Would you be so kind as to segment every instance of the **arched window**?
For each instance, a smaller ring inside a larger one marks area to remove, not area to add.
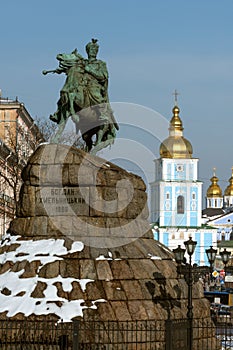
[[[184,197],[181,195],[180,194],[177,198],[177,213],[180,214],[184,214]]]

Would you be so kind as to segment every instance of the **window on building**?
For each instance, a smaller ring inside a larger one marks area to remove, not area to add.
[[[170,195],[168,191],[166,194],[166,199],[170,199]]]
[[[196,210],[196,201],[192,201],[191,204],[191,210],[194,211]]]
[[[193,191],[192,195],[192,199],[195,200],[196,199],[196,195]]]
[[[180,194],[177,198],[177,213],[180,214],[184,214],[184,197],[181,195]]]

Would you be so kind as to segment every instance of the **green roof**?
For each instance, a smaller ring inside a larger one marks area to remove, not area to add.
[[[215,227],[204,224],[200,226],[159,226],[159,224],[157,223],[151,223],[151,228],[152,228],[157,225],[159,229],[160,228],[169,228],[186,229],[210,229],[208,230],[218,229]]]
[[[217,243],[217,246],[220,247],[229,247],[233,248],[233,240],[229,240],[225,241],[221,241]]]

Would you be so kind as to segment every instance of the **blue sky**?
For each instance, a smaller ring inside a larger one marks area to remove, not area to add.
[[[48,0],[35,1],[23,0],[8,0],[1,8],[1,46],[0,85],[3,97],[15,98],[16,95],[25,105],[32,117],[47,117],[55,111],[60,89],[66,77],[52,75],[42,76],[42,69],[52,69],[57,67],[56,54],[60,52],[70,52],[77,47],[81,54],[85,56],[84,46],[93,37],[98,38],[100,47],[99,58],[107,62],[110,77],[109,93],[111,102],[120,102],[140,105],[158,112],[169,121],[174,101],[172,93],[176,88],[180,93],[178,99],[185,135],[192,143],[195,157],[200,158],[199,177],[204,183],[205,191],[215,166],[223,190],[226,188],[233,164],[232,149],[233,111],[233,0],[143,0],[120,0],[116,1],[106,0],[72,1]],[[153,181],[153,158],[148,157],[147,162],[142,169],[148,176],[148,181]],[[152,118],[150,124],[152,135],[157,127],[156,120]],[[158,147],[155,143],[154,158],[159,157]],[[145,141],[139,141],[146,147]]]

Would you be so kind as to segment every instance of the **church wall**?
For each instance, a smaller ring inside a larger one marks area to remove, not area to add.
[[[190,214],[190,226],[197,226],[197,213],[193,212]]]
[[[197,173],[197,168],[198,162],[199,160],[195,158],[193,159],[178,159],[163,158],[155,160],[156,173],[155,171],[155,180],[170,181],[176,181],[176,180],[180,181],[184,180],[189,181],[197,181],[198,178]]]
[[[201,236],[201,232],[199,231],[200,232],[195,232],[192,237],[193,240],[197,242],[197,243],[194,254],[193,258],[196,264],[200,265],[201,255],[202,255],[201,252],[202,249],[200,248],[203,247],[203,237]]]
[[[206,200],[206,207],[209,208],[222,208],[223,206],[223,198],[221,197],[207,197]]]
[[[157,222],[159,217],[160,226],[201,226],[201,183],[196,184],[190,183],[184,183],[180,184],[179,182],[170,183],[160,181],[162,182],[157,182],[152,185],[152,194],[153,198],[151,202],[152,215],[151,216],[152,222]],[[183,196],[184,200],[184,213],[180,214],[177,211],[177,200],[178,196]]]
[[[151,185],[152,190],[151,211],[151,218],[152,222],[156,222],[159,220],[161,226],[201,226],[202,196],[202,183],[197,180],[197,173],[198,159],[179,159],[161,158],[156,160],[155,161],[155,180]],[[177,213],[177,197],[180,195],[184,196],[184,201],[185,211],[182,215]]]
[[[194,241],[197,241],[197,245],[193,257],[193,263],[200,265],[208,265],[208,261],[205,250],[209,248],[212,245],[215,249],[217,246],[217,229],[199,228],[201,229],[184,228],[169,227],[165,228],[156,228],[152,230],[154,235],[154,239],[158,240],[172,250],[178,247],[179,244],[184,249],[184,241],[188,240],[191,236]],[[188,259],[188,256],[185,257]]]
[[[224,203],[225,203],[227,207],[233,206],[233,196],[224,196]]]

